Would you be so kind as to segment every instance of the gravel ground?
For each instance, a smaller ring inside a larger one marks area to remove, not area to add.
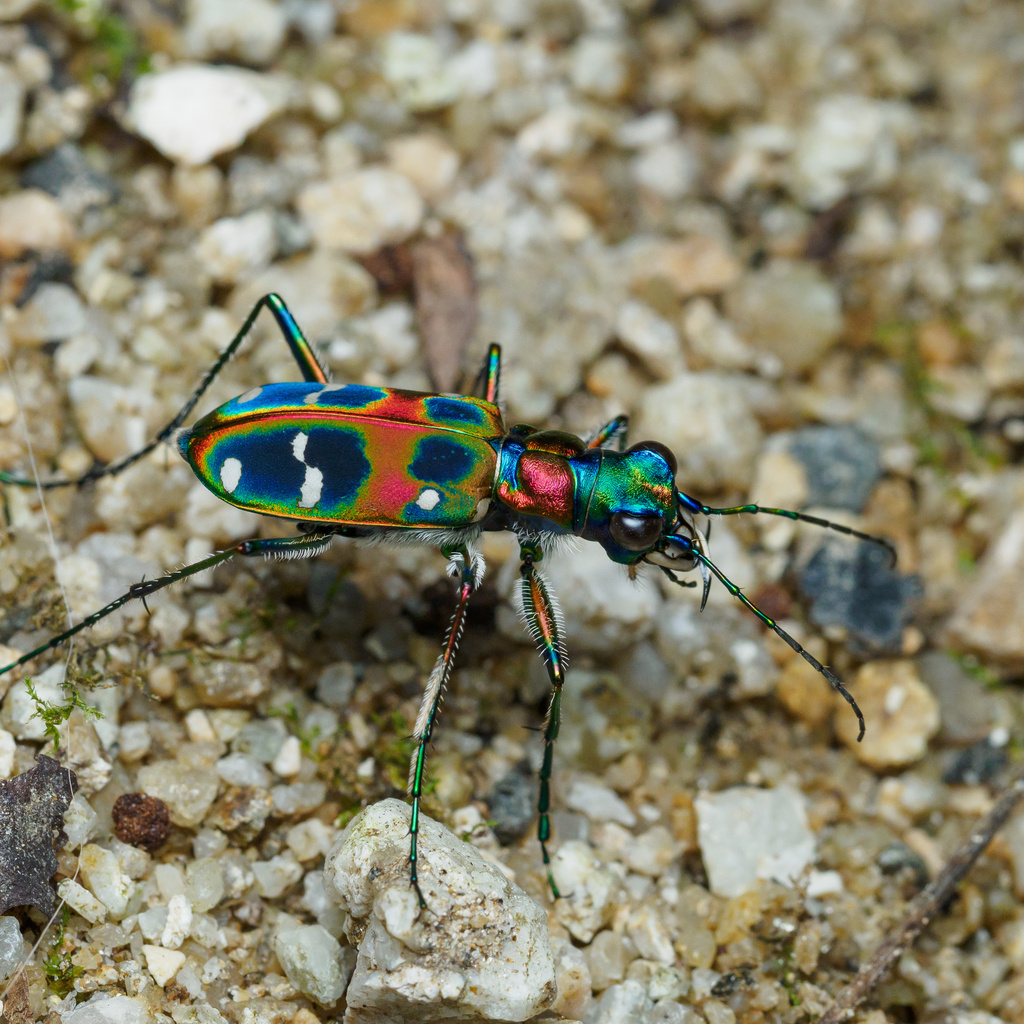
[[[1024,653],[1024,4],[1000,0],[128,0],[2,0],[0,13],[0,468],[72,476],[133,452],[174,416],[261,294],[279,291],[339,382],[458,391],[494,341],[503,346],[506,418],[585,433],[626,411],[633,440],[656,439],[676,452],[680,486],[709,504],[797,507],[891,539],[899,555],[767,515],[715,520],[710,549],[723,572],[849,684],[867,719],[867,736],[821,677],[715,584],[708,603],[647,573],[633,583],[592,544],[544,560],[564,610],[571,661],[553,778],[554,874],[565,898],[550,900],[532,821],[548,680],[509,598],[519,565],[509,536],[484,537],[489,573],[472,610],[427,771],[422,856],[429,911],[418,915],[407,881],[405,786],[412,724],[454,600],[437,551],[339,542],[313,562],[231,562],[111,616],[75,641],[72,655],[0,678],[0,780],[26,773],[47,752],[78,775],[56,877],[66,914],[12,906],[0,920],[0,983],[8,1020],[93,1024],[540,1019],[606,1024],[796,1024],[817,1019],[994,801],[1020,755]],[[140,580],[248,537],[287,536],[286,525],[220,504],[166,445],[124,472],[76,491],[4,488],[0,573],[0,663],[27,651]],[[1024,1021],[1024,814],[1014,818],[857,1021]],[[299,377],[272,323],[261,323],[198,411],[260,385]],[[37,702],[66,709],[56,755]]]

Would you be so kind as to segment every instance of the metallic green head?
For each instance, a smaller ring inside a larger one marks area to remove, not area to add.
[[[577,532],[582,538],[599,542],[614,562],[633,566],[659,545],[676,520],[677,501],[675,484],[676,460],[666,447],[655,442],[642,442],[621,453],[605,449],[592,451],[597,462],[593,485]]]

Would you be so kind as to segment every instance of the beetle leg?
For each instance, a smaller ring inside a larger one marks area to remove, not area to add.
[[[551,836],[550,813],[550,783],[553,767],[553,753],[560,726],[560,704],[566,661],[563,638],[563,625],[560,610],[543,574],[538,571],[535,565],[544,555],[538,543],[521,541],[520,552],[521,560],[519,594],[524,618],[531,634],[537,642],[552,686],[552,692],[544,725],[544,753],[539,778],[538,813],[538,837],[551,891],[556,900],[561,895],[551,872],[549,852],[547,846]]]
[[[306,381],[321,383],[328,383],[327,372],[319,363],[312,349],[283,300],[278,295],[272,293],[262,297],[254,306],[239,330],[208,371],[195,391],[169,423],[144,447],[116,462],[93,468],[78,478],[41,481],[19,477],[0,471],[0,483],[45,489],[50,489],[66,486],[79,486],[102,477],[115,475],[139,461],[173,435],[188,417],[200,399],[246,338],[259,314],[265,307],[271,311]]]
[[[56,647],[105,618],[132,600],[139,599],[143,601],[152,594],[168,586],[213,567],[235,556],[257,556],[262,555],[286,558],[311,557],[323,551],[331,542],[334,533],[320,533],[296,537],[249,540],[159,577],[132,585],[127,592],[67,630],[12,663],[0,668],[0,676],[45,652]]]
[[[598,448],[613,446],[620,452],[624,450],[628,428],[628,416],[621,415],[608,422],[598,429],[588,440],[586,446],[588,448]]]
[[[411,760],[408,791],[412,806],[410,825],[410,880],[422,910],[427,906],[418,882],[418,854],[419,808],[423,785],[426,748],[431,738],[442,693],[450,678],[456,650],[464,628],[467,608],[470,597],[482,581],[485,568],[483,558],[477,553],[471,554],[464,545],[441,549],[449,559],[448,574],[458,579],[457,604],[449,626],[443,649],[436,662],[427,683],[414,731],[416,747]]]
[[[491,344],[477,379],[476,387],[481,391],[483,399],[493,404],[497,404],[499,395],[501,353],[500,346],[496,344]]]

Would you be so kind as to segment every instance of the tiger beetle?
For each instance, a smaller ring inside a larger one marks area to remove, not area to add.
[[[78,478],[38,481],[0,472],[0,482],[45,489],[82,484],[124,471],[166,440],[174,443],[201,482],[220,499],[245,510],[296,521],[296,537],[249,540],[143,583],[1,670],[0,675],[59,645],[128,603],[238,556],[309,557],[324,551],[337,536],[380,541],[413,541],[439,546],[457,583],[456,606],[440,654],[428,680],[414,731],[408,790],[411,806],[409,876],[421,907],[426,907],[419,885],[417,843],[426,749],[435,727],[440,697],[450,677],[470,598],[480,586],[486,566],[471,544],[485,531],[511,531],[519,541],[520,565],[517,596],[527,628],[537,642],[552,688],[543,729],[543,757],[539,774],[538,837],[551,891],[560,896],[550,868],[550,786],[566,662],[561,617],[556,600],[539,568],[547,541],[570,535],[596,542],[634,577],[641,562],[655,565],[676,585],[695,587],[677,574],[696,569],[703,580],[702,609],[713,577],[829,682],[854,709],[864,734],[864,716],[843,683],[729,580],[712,560],[697,518],[762,513],[825,527],[894,550],[890,542],[811,515],[753,504],[712,508],[675,487],[676,457],[662,444],[646,441],[625,448],[627,418],[616,417],[585,440],[568,432],[505,424],[499,406],[500,347],[491,344],[479,378],[480,397],[427,394],[373,386],[333,384],[281,297],[271,293],[260,299],[187,402],[151,443],[119,461],[94,468]],[[215,378],[240,347],[264,307],[274,316],[305,381],[260,386],[222,405],[188,429],[181,426]]]

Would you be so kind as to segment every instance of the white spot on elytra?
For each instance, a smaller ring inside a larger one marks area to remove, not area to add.
[[[349,385],[333,383],[328,383],[317,387],[306,395],[303,399],[303,404],[310,405],[315,405],[321,396],[328,393],[341,390]]]
[[[477,522],[483,519],[489,510],[491,502],[491,498],[482,498],[477,504],[472,522]]]
[[[244,404],[252,401],[258,398],[262,394],[263,388],[261,387],[257,387],[243,394],[243,395],[236,399],[236,404]]]
[[[319,468],[311,466],[305,463],[305,453],[309,435],[300,431],[294,437],[292,443],[292,449],[294,457],[305,466],[305,473],[303,482],[301,486],[298,507],[308,509],[315,507],[322,497],[323,473]]]
[[[435,489],[427,488],[421,492],[415,504],[426,511],[432,511],[441,500],[441,496]]]
[[[313,508],[319,501],[322,494],[323,474],[321,470],[315,467],[306,466],[305,478],[301,487],[301,496],[298,504],[300,508]]]
[[[237,487],[240,480],[242,469],[242,464],[240,460],[233,457],[229,457],[223,462],[220,473],[220,481],[226,492],[229,494],[233,493]]]

